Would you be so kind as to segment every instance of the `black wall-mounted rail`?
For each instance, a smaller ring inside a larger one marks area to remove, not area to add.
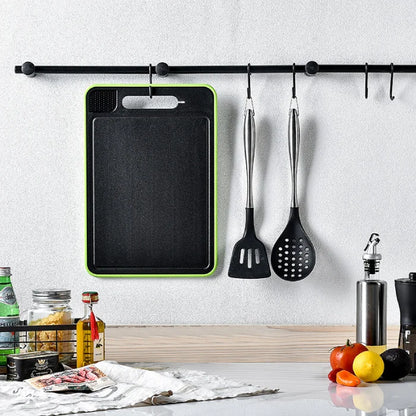
[[[26,62],[19,66],[15,66],[15,73],[29,76],[33,76],[37,74],[149,74],[149,65],[143,66],[37,66],[30,62]],[[319,64],[314,61],[310,61],[303,65],[295,65],[294,69],[296,73],[304,73],[307,75],[314,75],[318,73],[392,73],[392,64],[384,65],[351,65],[333,64],[335,65]],[[151,66],[151,72],[160,76],[166,76],[170,74],[237,74],[247,72],[247,65],[231,65],[189,66],[169,66],[165,63],[161,62],[155,66]],[[250,65],[250,69],[251,73],[293,73],[293,65]],[[394,65],[394,73],[416,73],[416,65]]]

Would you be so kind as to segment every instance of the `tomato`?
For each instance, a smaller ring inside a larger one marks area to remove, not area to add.
[[[331,371],[328,375],[328,379],[333,382],[336,383],[336,375],[339,371],[343,371],[342,370],[341,368],[337,368],[332,370]]]
[[[352,365],[355,357],[362,352],[368,350],[367,347],[359,343],[353,343],[352,345],[348,339],[346,344],[342,346],[338,346],[333,349],[330,355],[330,364],[333,370],[339,368],[353,373],[353,369]]]

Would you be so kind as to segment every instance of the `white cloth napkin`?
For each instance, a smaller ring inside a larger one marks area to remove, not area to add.
[[[75,393],[67,394],[47,393],[36,390],[25,383],[17,382],[0,381],[0,407],[2,416],[43,416],[56,415],[112,409],[154,404],[161,404],[209,400],[235,397],[276,393],[279,389],[269,389],[240,382],[226,379],[199,371],[169,368],[149,371],[144,369],[126,366],[110,361],[103,361],[96,364],[106,375],[116,382],[116,385],[93,393]]]

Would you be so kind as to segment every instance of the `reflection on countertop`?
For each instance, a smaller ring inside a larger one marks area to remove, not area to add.
[[[409,376],[402,380],[393,382],[378,381],[377,383],[363,383],[358,387],[348,387],[331,383],[328,388],[329,395],[332,402],[336,407],[342,407],[346,409],[357,409],[356,415],[368,415],[384,415],[388,414],[388,410],[393,410],[400,411],[396,414],[405,415],[416,414],[416,377]]]
[[[416,416],[416,377],[409,376],[400,381],[392,382],[363,383],[360,387],[346,387],[330,382],[327,377],[330,368],[329,364],[317,363],[212,363],[190,364],[149,364],[137,363],[131,365],[137,367],[178,367],[204,371],[208,373],[267,387],[281,389],[277,394],[200,402],[141,407],[93,412],[94,416],[207,416],[211,415],[238,416],[244,415],[275,416],[309,415],[318,416],[379,416],[383,415]]]
[[[170,367],[179,367],[203,371],[232,379],[240,380],[267,387],[280,388],[279,394],[210,401],[115,410],[103,412],[95,412],[93,416],[136,416],[140,415],[167,416],[204,416],[211,415],[238,416],[244,415],[277,416],[307,415],[332,416],[391,416],[416,416],[416,377],[410,376],[400,381],[392,382],[363,383],[360,387],[353,388],[338,385],[329,381],[326,376],[330,370],[329,364],[317,363],[225,363],[177,364],[165,364]],[[132,364],[136,366],[145,367],[152,365]],[[160,364],[154,366],[166,366]]]

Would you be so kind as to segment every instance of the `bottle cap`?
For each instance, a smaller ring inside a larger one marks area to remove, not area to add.
[[[415,301],[416,291],[416,272],[410,272],[408,278],[400,278],[395,280],[395,284],[396,294],[400,310],[400,324],[405,325],[416,326],[416,305]]]
[[[377,246],[380,241],[379,234],[375,233],[372,233],[366,246],[364,250],[364,253],[362,257],[364,261],[364,269],[367,274],[368,272],[367,278],[379,272],[379,267],[380,261],[382,257],[377,251]]]
[[[33,290],[32,291],[32,297],[34,301],[61,301],[59,300],[65,301],[69,301],[71,298],[71,290],[63,289],[35,289]]]
[[[364,250],[363,259],[368,261],[369,260],[378,261],[382,258],[381,254],[377,253],[377,245],[378,245],[380,241],[379,234],[373,232],[370,236],[369,240]]]
[[[97,303],[99,299],[98,294],[97,292],[93,291],[82,292],[82,302],[85,303]]]
[[[10,267],[0,267],[0,276],[11,276],[11,274]]]
[[[410,272],[408,278],[399,278],[394,281],[398,282],[408,284],[413,286],[414,285],[416,284],[416,272]]]

